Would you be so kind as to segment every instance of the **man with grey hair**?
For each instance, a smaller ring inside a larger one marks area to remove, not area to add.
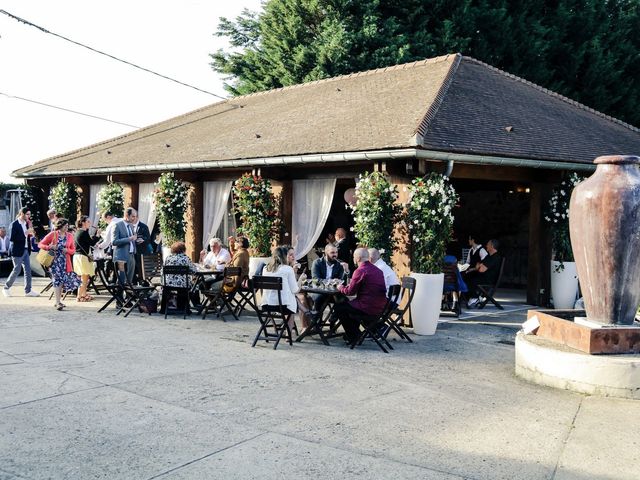
[[[353,300],[337,304],[335,308],[336,314],[340,320],[345,331],[345,337],[349,344],[356,342],[360,334],[358,317],[363,315],[372,316],[381,314],[386,304],[386,292],[383,272],[369,261],[369,251],[365,248],[359,248],[354,251],[353,259],[357,267],[348,286],[338,286],[340,292],[346,296],[356,296]]]
[[[6,229],[4,226],[0,226],[0,258],[4,258],[8,256],[10,243],[9,238],[6,234]]]
[[[379,250],[375,248],[369,248],[368,250],[370,258],[370,262],[375,266],[381,270],[384,276],[385,287],[388,292],[389,287],[393,285],[400,285],[399,279],[396,274],[386,262],[381,258]]]
[[[231,261],[231,256],[228,250],[222,246],[222,240],[219,238],[213,238],[209,240],[210,251],[203,257],[202,263],[205,267],[222,272],[227,264]]]
[[[50,209],[46,212],[48,219],[48,227],[44,227],[49,230],[47,231],[52,231],[54,230],[54,226],[56,219],[57,212],[54,208]]]

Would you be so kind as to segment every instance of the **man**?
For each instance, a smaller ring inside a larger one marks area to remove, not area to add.
[[[480,301],[479,296],[478,285],[493,285],[497,280],[499,274],[502,258],[498,255],[499,241],[495,239],[492,239],[487,242],[487,249],[488,255],[479,263],[477,268],[478,274],[471,278],[467,283],[469,289],[469,293],[472,297],[468,303],[468,307],[473,307]]]
[[[126,283],[132,283],[135,270],[136,241],[138,237],[133,228],[133,223],[137,216],[137,211],[131,207],[126,209],[124,217],[124,221],[118,221],[114,226],[111,237],[111,242],[114,248],[113,253],[113,260],[115,264],[118,279],[118,283],[122,285]]]
[[[107,223],[107,227],[104,232],[103,236],[104,240],[96,245],[99,249],[105,250],[109,249],[112,245],[112,237],[114,228],[117,223],[122,221],[122,219],[118,218],[111,211],[107,211],[102,214],[102,220]]]
[[[49,225],[44,228],[49,232],[50,232],[54,230],[55,221],[57,220],[57,211],[54,209],[50,209],[46,212],[48,219],[48,224]]]
[[[339,260],[345,265],[348,266],[344,269],[348,272],[353,271],[352,257],[346,230],[343,228],[338,228],[335,233],[335,241],[334,245],[337,247],[338,253],[337,255]]]
[[[202,264],[206,267],[217,271],[222,272],[227,264],[231,262],[231,255],[227,249],[223,248],[221,238],[212,238],[209,243],[210,251],[202,258]],[[200,254],[204,253],[204,251]]]
[[[234,245],[234,254],[228,265],[231,267],[242,267],[242,279],[235,276],[226,279],[218,280],[211,285],[209,289],[212,291],[216,292],[220,290],[220,288],[224,288],[225,292],[230,292],[234,291],[242,280],[248,276],[249,271],[250,255],[248,251],[249,246],[249,242],[247,238],[239,235],[234,241],[229,243]]]
[[[326,280],[327,279],[343,279],[345,275],[344,267],[338,260],[338,248],[332,244],[326,244],[323,257],[317,259],[312,263],[311,276],[314,279]],[[331,295],[321,294],[310,294],[314,304],[314,314],[319,315],[323,312]]]
[[[365,315],[378,315],[382,313],[387,301],[383,273],[369,261],[369,251],[365,248],[359,248],[354,252],[353,259],[357,267],[348,286],[338,286],[339,291],[346,296],[355,296],[356,298],[350,301],[336,304],[335,311],[345,331],[345,339],[352,345],[359,337],[360,333],[358,316]]]
[[[137,283],[143,279],[142,264],[141,256],[153,253],[151,242],[151,235],[148,226],[139,220],[137,212],[131,217],[133,227],[133,231],[137,236],[136,243],[135,266],[134,282]]]
[[[10,243],[9,238],[6,233],[6,228],[4,227],[0,227],[0,258],[3,258],[8,257],[9,253],[9,249]]]
[[[15,221],[10,224],[10,235],[9,239],[11,243],[10,254],[13,264],[13,268],[3,288],[3,293],[6,298],[11,296],[10,289],[20,273],[24,268],[24,276],[25,296],[32,297],[39,297],[38,293],[32,290],[32,277],[30,263],[31,244],[30,237],[34,235],[34,231],[31,225],[30,217],[31,213],[28,207],[21,208]]]
[[[475,235],[469,235],[468,242],[470,249],[467,256],[465,260],[469,267],[464,272],[465,277],[472,277],[478,273],[478,268],[479,264],[483,261],[488,254],[484,247],[480,244],[476,242]]]
[[[400,285],[399,279],[396,274],[390,266],[382,259],[378,250],[374,248],[371,248],[368,250],[371,263],[382,271],[384,278],[386,291],[388,292],[390,286],[396,285]]]

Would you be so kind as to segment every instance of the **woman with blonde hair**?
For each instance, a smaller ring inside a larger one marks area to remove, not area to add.
[[[283,305],[291,315],[288,326],[292,329],[295,325],[295,320],[293,316],[297,311],[297,302],[295,294],[299,292],[300,288],[299,282],[303,282],[304,278],[297,280],[293,269],[288,263],[287,259],[289,248],[285,246],[279,246],[273,249],[272,256],[262,272],[262,276],[273,277],[281,277],[282,281],[281,300]],[[262,307],[269,306],[271,307],[278,306],[278,295],[277,291],[271,290],[265,290],[263,294],[261,305]]]

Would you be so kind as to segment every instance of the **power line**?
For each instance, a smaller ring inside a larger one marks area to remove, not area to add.
[[[24,101],[59,110],[96,119],[113,123],[134,128],[138,129],[142,127],[140,127],[122,122],[117,121],[94,115],[85,113],[54,105],[18,96],[15,96],[0,92],[0,95],[10,98]]]
[[[57,37],[94,52],[105,56],[138,69],[181,85],[221,99],[226,100],[227,98],[194,86],[175,79],[138,65],[122,59],[107,53],[73,40],[62,35],[50,31],[29,21],[12,14],[4,10],[0,9],[0,13],[4,14],[9,17],[20,22],[38,29],[43,32]]]

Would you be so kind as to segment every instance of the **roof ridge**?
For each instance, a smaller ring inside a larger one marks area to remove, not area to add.
[[[622,126],[635,132],[640,132],[640,128],[634,126],[619,119],[603,113],[592,108],[577,101],[565,96],[523,78],[500,69],[470,56],[463,56],[463,59],[467,59],[485,67],[502,75],[534,88],[548,95],[559,99],[571,105]]]
[[[422,137],[424,136],[431,122],[435,117],[439,109],[442,104],[460,64],[463,56],[459,53],[455,53],[455,58],[440,87],[436,95],[434,100],[429,107],[427,111],[414,132],[414,134]],[[418,143],[422,144],[422,138],[420,138]]]
[[[384,67],[341,75],[287,86],[271,89],[230,98],[229,100],[235,100],[270,94],[293,89],[302,88],[323,83],[327,83],[344,79],[376,74],[390,71],[407,69],[448,60],[453,55],[460,55],[458,54],[447,54],[435,57]]]

